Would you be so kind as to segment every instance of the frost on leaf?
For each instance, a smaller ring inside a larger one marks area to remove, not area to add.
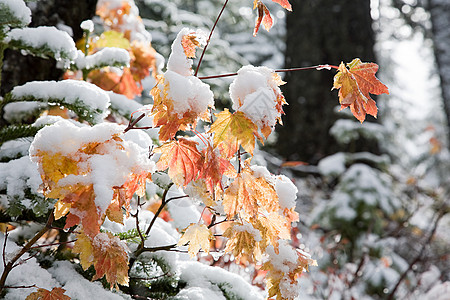
[[[197,148],[197,142],[188,140],[180,137],[179,139],[166,143],[155,149],[155,152],[160,152],[162,154],[157,164],[157,168],[160,170],[164,170],[168,168],[168,173],[173,182],[180,186],[184,186],[188,184],[193,180],[196,180],[203,165],[204,158]]]
[[[153,97],[154,103],[152,110],[153,120],[154,127],[160,127],[159,138],[163,141],[173,138],[178,130],[186,130],[191,126],[195,129],[197,119],[208,120],[209,114],[208,108],[214,108],[214,96],[209,86],[196,77],[192,75],[192,59],[187,58],[196,53],[193,47],[202,43],[202,39],[200,34],[187,28],[183,28],[180,32],[172,45],[172,52],[169,58],[166,72],[157,78],[157,84],[150,92]]]
[[[35,292],[32,293],[27,296],[26,300],[68,300],[72,299],[68,296],[63,294],[66,292],[63,288],[56,287],[51,290],[51,291],[41,288],[40,288]]]
[[[230,86],[230,96],[233,103],[233,109],[244,113],[250,120],[257,125],[260,132],[267,138],[278,121],[281,125],[281,115],[284,114],[282,106],[287,104],[279,86],[285,84],[279,75],[272,70],[266,67],[256,67],[249,65],[243,67],[238,71],[238,75]]]
[[[214,134],[213,140],[214,146],[219,148],[223,156],[230,158],[238,151],[240,145],[244,148],[244,150],[253,155],[253,151],[255,146],[255,137],[259,138],[262,142],[262,139],[258,133],[256,124],[255,124],[242,112],[238,111],[232,114],[226,109],[215,116],[218,117],[211,126],[210,132]]]
[[[84,270],[88,269],[93,264],[97,274],[92,278],[95,280],[105,276],[112,289],[114,287],[118,288],[117,284],[128,286],[129,279],[128,276],[128,248],[125,242],[121,241],[118,237],[114,237],[111,233],[100,233],[93,238],[88,236],[83,233],[77,234],[77,239],[72,252],[80,254],[80,262]]]
[[[195,257],[201,248],[207,253],[209,253],[210,246],[210,242],[214,239],[214,235],[211,232],[206,225],[202,224],[203,225],[195,224],[190,224],[185,230],[185,232],[177,244],[177,246],[182,246],[189,242],[188,252],[191,258]]]
[[[261,237],[259,231],[253,227],[250,223],[242,224],[235,222],[223,233],[223,236],[228,238],[225,250],[223,251],[232,253],[238,262],[242,259],[248,261],[253,262],[261,260],[261,250],[259,244]]]
[[[278,211],[279,207],[277,194],[273,186],[263,177],[256,177],[253,172],[249,167],[245,167],[237,176],[226,190],[223,197],[223,202],[224,210],[230,219],[243,210],[243,214],[255,217],[258,213],[260,209],[264,209],[266,211]]]
[[[147,178],[154,168],[154,163],[148,159],[146,151],[135,143],[121,138],[123,127],[114,124],[104,123],[91,127],[78,127],[68,121],[64,120],[43,128],[36,136],[30,149],[31,159],[38,164],[43,184],[44,196],[60,200],[56,204],[55,218],[59,218],[67,214],[66,227],[82,224],[86,234],[92,237],[97,234],[106,214],[121,210],[122,208],[129,209],[129,202],[135,192],[142,192]],[[111,220],[121,222],[121,218],[116,215]]]
[[[335,75],[333,89],[339,89],[339,99],[341,106],[341,110],[349,106],[354,116],[362,123],[365,119],[366,114],[369,114],[375,117],[377,116],[377,109],[375,101],[371,98],[369,94],[379,95],[383,93],[389,94],[388,87],[381,83],[375,75],[378,69],[378,65],[374,63],[362,63],[358,57],[351,62],[347,64],[348,68],[341,62],[338,73]]]
[[[275,252],[270,246],[267,251],[268,259],[263,265],[261,269],[267,271],[266,278],[268,293],[268,298],[276,296],[276,300],[292,300],[297,299],[300,288],[297,280],[302,274],[304,272],[308,271],[308,266],[317,266],[316,260],[311,259],[310,255],[298,249],[295,249],[285,241],[281,243],[279,253]]]

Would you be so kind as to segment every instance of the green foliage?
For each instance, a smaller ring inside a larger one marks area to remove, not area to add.
[[[31,125],[21,124],[17,124],[19,125],[11,125],[0,128],[0,145],[6,142],[7,141],[28,137],[32,137],[43,127],[39,126],[39,127]]]

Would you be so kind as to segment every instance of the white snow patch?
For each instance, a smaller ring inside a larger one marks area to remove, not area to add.
[[[22,23],[18,25],[24,26],[28,25],[31,21],[31,10],[28,8],[23,0],[0,0],[0,10],[5,11],[9,10],[14,16],[16,18]]]

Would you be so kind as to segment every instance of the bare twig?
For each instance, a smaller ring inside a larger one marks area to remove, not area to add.
[[[43,228],[24,246],[22,248],[6,265],[4,268],[3,272],[0,279],[0,295],[4,288],[5,288],[5,284],[7,277],[12,269],[16,266],[16,262],[22,257],[22,255],[29,251],[36,242],[38,240],[50,229],[54,219],[53,209],[49,216],[46,224],[44,228]],[[5,244],[6,242],[6,236],[5,238]]]
[[[392,291],[386,300],[390,300],[394,299],[394,296],[401,283],[406,277],[408,272],[413,269],[413,266],[420,261],[425,250],[429,245],[433,237],[438,226],[438,224],[441,219],[445,214],[445,210],[440,210],[436,219],[433,225],[433,227],[426,241],[422,246],[421,249],[415,259],[411,261],[411,262],[408,266],[408,267],[402,274],[398,280]]]
[[[10,289],[14,289],[29,288],[37,288],[37,287],[34,283],[33,285],[25,286],[4,286],[5,290],[6,288]]]
[[[136,124],[138,122],[145,117],[145,113],[143,113],[133,121],[132,122],[132,118],[130,118],[128,126],[124,129],[124,132],[126,132],[132,129],[145,129],[143,128],[145,127],[137,128],[134,127]],[[149,128],[145,128],[146,129],[153,128],[151,127],[147,127]]]
[[[228,0],[226,0],[211,30],[205,46],[203,49],[203,50],[198,63],[194,76],[197,76],[199,69],[208,45],[209,45],[210,40],[217,24],[228,2]]]
[[[30,249],[34,249],[46,247],[58,245],[58,246],[60,245],[72,243],[76,241],[77,239],[74,240],[62,242],[49,243],[49,244],[38,245],[31,247],[30,248]]]
[[[292,68],[284,69],[280,69],[274,70],[274,72],[281,73],[285,72],[298,71],[315,69],[318,70],[333,68],[334,69],[338,69],[338,67],[333,65],[329,65],[327,64],[325,65],[320,65],[305,67]],[[237,73],[226,73],[224,74],[214,75],[197,77],[200,79],[203,80],[211,79],[229,77],[236,76],[239,74]]]

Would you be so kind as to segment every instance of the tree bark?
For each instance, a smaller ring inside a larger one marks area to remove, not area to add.
[[[41,1],[28,3],[32,11],[32,22],[28,27],[47,26],[55,26],[59,24],[63,24],[72,28],[73,33],[73,37],[75,41],[81,38],[83,33],[80,24],[83,20],[90,19],[95,15],[95,11],[97,0],[76,1],[68,0],[39,0]],[[56,61],[52,59],[43,59],[30,56],[24,56],[18,51],[7,49],[4,55],[4,62],[1,79],[1,88],[0,95],[3,95],[11,90],[14,86],[21,85],[29,81],[36,80],[56,80],[61,78],[63,71],[56,68]]]
[[[374,35],[370,13],[370,0],[344,0],[340,1],[330,0],[290,0],[294,12],[288,14],[286,23],[287,31],[285,66],[287,68],[327,64],[339,65],[341,61],[347,63],[356,58],[360,58],[363,62],[374,61]],[[335,71],[319,70],[289,72],[285,78],[286,84],[283,91],[289,105],[285,108],[286,114],[283,118],[284,126],[277,126],[278,138],[276,148],[277,152],[289,160],[301,160],[311,163],[315,163],[323,157],[338,151],[346,151],[329,135],[329,130],[338,117],[334,110],[338,103],[337,91],[330,92],[333,82]],[[378,151],[377,145],[368,141],[357,142],[353,151]]]
[[[450,2],[447,0],[429,0],[429,10],[431,19],[432,27],[434,50],[437,68],[439,74],[441,85],[440,84],[442,94],[443,104],[448,126],[448,142],[447,144],[450,150]]]

